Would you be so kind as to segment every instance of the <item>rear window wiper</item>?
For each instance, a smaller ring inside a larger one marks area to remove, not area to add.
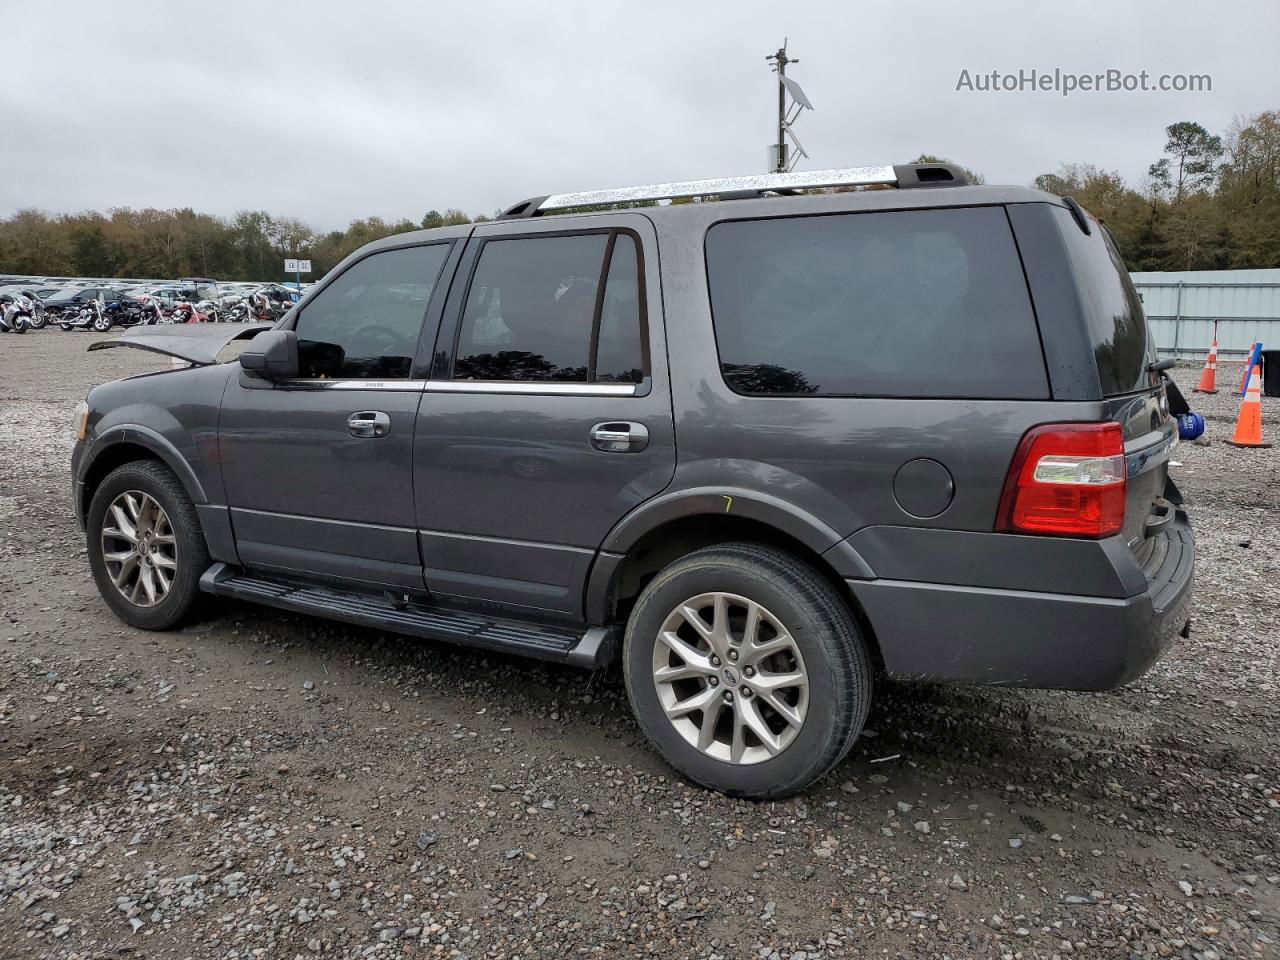
[[[1171,369],[1176,366],[1176,359],[1169,359],[1154,361],[1147,365],[1147,370],[1154,373],[1163,372]]]

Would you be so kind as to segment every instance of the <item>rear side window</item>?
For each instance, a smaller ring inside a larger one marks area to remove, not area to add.
[[[1122,260],[1107,231],[1094,224],[1090,235],[1086,236],[1068,210],[1054,206],[1054,213],[1065,241],[1082,300],[1087,331],[1093,348],[1103,395],[1112,396],[1149,388],[1159,382],[1159,375],[1147,371],[1148,364],[1156,358],[1154,343],[1150,340],[1142,303]]]
[[[486,241],[471,281],[459,335],[454,378],[492,381],[601,382],[640,383],[644,368],[643,324],[637,246],[631,235],[619,231],[566,236],[540,236]]]
[[[1035,399],[1049,396],[1036,322],[1005,211],[995,207],[851,214],[720,223],[708,230],[706,249],[713,318],[723,377],[732,389],[744,394]]]

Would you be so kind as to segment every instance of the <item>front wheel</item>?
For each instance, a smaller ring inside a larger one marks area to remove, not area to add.
[[[182,621],[199,599],[198,579],[210,565],[208,551],[194,506],[175,476],[163,465],[153,461],[135,461],[112,470],[94,493],[87,515],[87,545],[91,570],[101,595],[118,617],[133,626],[154,630],[168,629]]]
[[[92,326],[95,331],[101,333],[105,333],[110,331],[113,325],[112,321],[109,317],[101,316],[94,319]]]
[[[638,722],[666,760],[689,779],[732,796],[776,798],[800,791],[826,774],[845,756],[863,727],[871,699],[872,675],[868,650],[845,600],[820,572],[791,553],[759,544],[735,543],[699,550],[667,566],[644,588],[631,614],[624,643],[624,670],[628,692]]]
[[[46,325],[48,321],[45,315],[37,313],[32,316],[30,322],[31,328],[36,330],[43,329]]]

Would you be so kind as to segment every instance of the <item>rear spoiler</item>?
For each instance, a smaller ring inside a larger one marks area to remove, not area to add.
[[[186,324],[135,326],[126,331],[122,336],[94,343],[89,347],[89,351],[119,347],[130,347],[166,355],[197,365],[210,365],[216,363],[218,355],[226,345],[237,340],[249,339],[274,325],[269,323],[236,324],[222,323]]]

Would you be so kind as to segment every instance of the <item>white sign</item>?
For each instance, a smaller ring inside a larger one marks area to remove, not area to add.
[[[310,259],[284,259],[284,266],[285,272],[297,274],[302,273],[309,274],[312,268]]]

